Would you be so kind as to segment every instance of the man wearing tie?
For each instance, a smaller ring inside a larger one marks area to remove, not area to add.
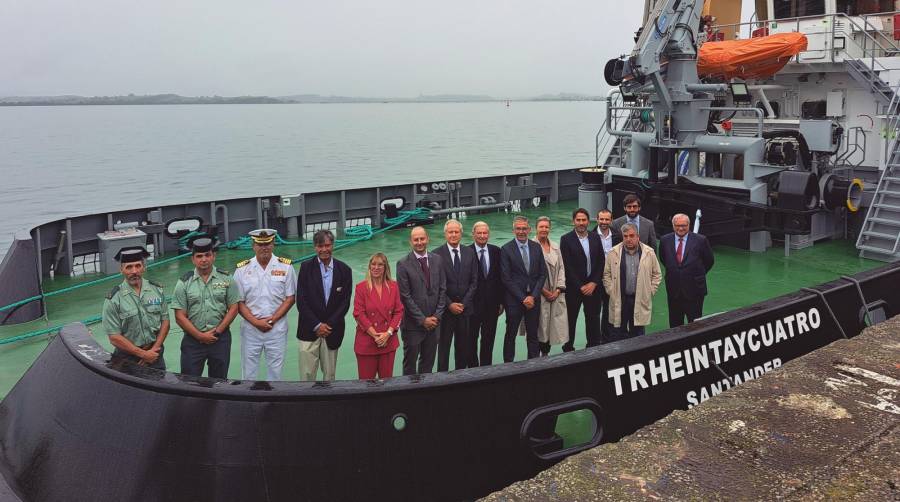
[[[690,218],[684,214],[676,214],[672,219],[674,232],[663,236],[660,241],[660,258],[666,270],[665,277],[670,327],[682,326],[686,317],[689,323],[702,316],[702,309],[707,290],[706,275],[713,266],[714,258],[709,242],[703,235],[690,232]]]
[[[441,256],[446,280],[447,307],[441,319],[438,353],[438,371],[448,371],[451,342],[454,347],[455,370],[477,366],[477,364],[471,364],[473,355],[469,352],[474,350],[470,335],[469,324],[474,309],[473,300],[477,284],[477,264],[475,254],[471,247],[461,246],[462,226],[458,220],[450,219],[444,224],[444,233],[446,244],[434,249],[433,253]]]
[[[505,288],[506,320],[506,329],[503,352],[504,362],[512,362],[515,357],[515,340],[520,324],[524,318],[526,334],[527,358],[539,357],[538,329],[540,312],[541,291],[546,277],[546,266],[540,244],[528,239],[531,228],[527,217],[519,215],[514,218],[513,229],[516,237],[501,248],[501,279]]]
[[[600,345],[600,315],[603,289],[602,278],[605,255],[598,233],[588,231],[589,213],[583,208],[578,208],[573,213],[573,230],[563,235],[560,240],[560,250],[564,264],[566,280],[566,294],[569,340],[562,346],[565,352],[573,351],[578,315],[583,304],[587,347]]]
[[[297,336],[299,340],[299,365],[301,381],[316,381],[320,364],[324,381],[331,381],[335,379],[337,353],[343,339],[345,328],[345,317],[349,309],[353,282],[351,270],[345,263],[332,257],[334,236],[330,230],[318,230],[312,238],[317,256],[302,262],[298,275],[296,302],[299,313]]]
[[[500,248],[488,242],[490,235],[490,230],[487,223],[480,221],[473,225],[472,234],[474,242],[471,246],[477,256],[478,266],[478,280],[473,302],[474,312],[470,320],[470,339],[471,347],[470,354],[472,358],[469,367],[491,365],[498,318],[503,309],[504,289],[501,281],[500,266]],[[475,347],[480,335],[480,351],[476,354]]]
[[[446,278],[440,256],[427,252],[428,236],[424,228],[418,225],[411,230],[410,237],[411,252],[397,263],[397,279],[400,295],[404,308],[404,315],[401,325],[401,336],[403,343],[403,375],[432,373],[439,337],[439,322],[446,308]]]
[[[657,240],[655,229],[653,222],[647,218],[640,216],[641,202],[639,198],[634,194],[629,194],[624,197],[623,203],[626,214],[616,219],[612,222],[612,230],[621,236],[621,228],[623,224],[630,223],[636,227],[640,242],[647,245],[656,250]]]

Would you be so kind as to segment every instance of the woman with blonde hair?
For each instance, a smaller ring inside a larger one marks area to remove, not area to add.
[[[359,379],[387,378],[392,376],[395,354],[399,344],[397,334],[403,315],[404,309],[401,302],[397,283],[391,279],[390,266],[386,256],[382,253],[376,253],[369,260],[365,279],[356,285],[353,315],[357,322],[357,327],[354,348],[357,358]]]
[[[566,343],[569,339],[567,310],[565,296],[565,272],[562,257],[558,243],[550,241],[549,236],[551,228],[550,217],[542,216],[537,219],[536,228],[536,240],[541,246],[546,265],[547,272],[542,291],[543,300],[540,305],[540,320],[538,332],[538,337],[541,355],[549,355],[551,345],[560,345]]]

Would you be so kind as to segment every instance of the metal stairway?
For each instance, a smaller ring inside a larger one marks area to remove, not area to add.
[[[893,114],[897,113],[897,108],[900,103],[896,100],[897,95],[895,91],[890,85],[880,78],[878,71],[871,68],[866,62],[861,59],[844,59],[844,65],[849,75],[861,85],[872,93],[881,104],[887,107],[884,113]]]
[[[892,262],[900,260],[900,144],[897,137],[900,124],[900,115],[896,112],[900,104],[900,95],[892,89],[893,96],[887,106],[889,121],[885,131],[889,140],[887,160],[858,238],[856,247],[860,250],[860,257]]]

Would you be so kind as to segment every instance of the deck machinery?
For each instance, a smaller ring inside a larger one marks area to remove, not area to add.
[[[611,208],[618,210],[626,193],[637,193],[644,201],[642,213],[665,227],[673,213],[702,214],[702,232],[718,242],[764,252],[774,240],[784,239],[785,253],[825,238],[857,238],[862,255],[890,261],[900,258],[900,165],[896,138],[898,101],[896,89],[900,76],[900,48],[889,25],[900,16],[894,11],[862,15],[856,2],[776,2],[756,2],[758,20],[747,23],[717,24],[716,9],[740,13],[739,1],[665,0],[647,3],[644,26],[638,30],[633,51],[607,63],[604,76],[610,85],[605,122],[597,137],[597,167],[604,171],[605,189],[612,194]],[[756,60],[733,62],[731,71],[697,71],[716,44],[733,44],[723,53],[739,55],[747,52],[741,44],[775,43],[778,36],[791,36],[803,46],[789,56],[764,53]],[[766,65],[782,68],[768,74],[757,70]]]

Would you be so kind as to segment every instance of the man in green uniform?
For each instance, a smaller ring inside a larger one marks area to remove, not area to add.
[[[209,377],[226,378],[230,361],[231,337],[229,327],[238,312],[239,293],[231,274],[215,267],[217,241],[214,237],[199,235],[191,240],[188,245],[192,253],[192,259],[195,269],[184,274],[175,285],[172,304],[176,322],[185,331],[181,346],[181,374],[201,376],[206,362]]]
[[[121,249],[114,258],[120,262],[120,269],[125,279],[108,293],[104,302],[102,316],[102,328],[115,348],[110,362],[115,365],[128,361],[158,369],[166,370],[163,355],[163,343],[169,331],[169,322],[167,308],[162,285],[142,278],[146,267],[145,259],[150,254],[142,247],[131,247]]]

